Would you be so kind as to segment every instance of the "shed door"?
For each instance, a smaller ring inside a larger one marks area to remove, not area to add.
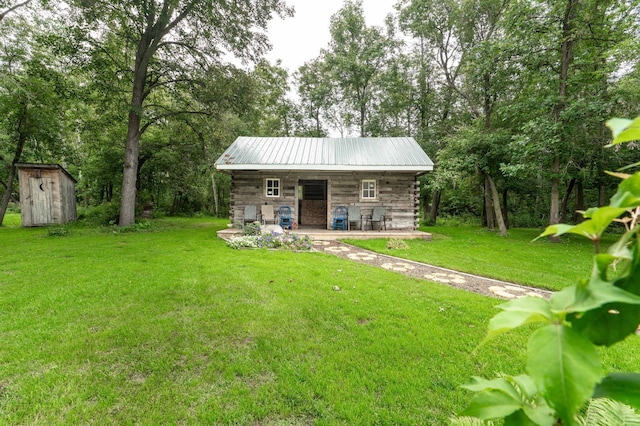
[[[31,198],[31,209],[32,225],[45,225],[54,223],[53,216],[53,190],[52,179],[44,177],[39,178],[35,177],[31,177],[29,180],[29,186]]]
[[[327,226],[327,180],[299,180],[300,189],[299,194],[299,214],[298,221],[299,225],[308,226],[318,226],[324,228]]]

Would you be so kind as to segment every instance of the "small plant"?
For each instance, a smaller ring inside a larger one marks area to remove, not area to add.
[[[245,235],[253,236],[258,235],[259,235],[261,231],[261,227],[260,222],[255,221],[247,224],[244,227],[244,231]]]
[[[112,229],[113,233],[124,233],[137,232],[149,230],[153,227],[151,221],[141,221],[125,227],[120,227],[116,225],[112,225]]]
[[[622,222],[628,231],[606,252],[595,255],[591,277],[555,293],[548,300],[529,297],[513,300],[498,306],[502,311],[491,319],[486,340],[523,325],[535,323],[542,324],[530,336],[527,348],[527,374],[500,377],[492,380],[474,377],[472,383],[462,386],[475,393],[463,415],[486,420],[503,418],[505,425],[539,425],[543,426],[576,425],[580,423],[580,410],[592,398],[607,398],[640,410],[640,372],[606,374],[601,363],[598,347],[609,347],[636,333],[640,319],[640,172],[630,174],[619,172],[610,174],[622,180],[608,206],[590,209],[584,212],[585,221],[575,226],[562,224],[549,226],[538,238],[549,235],[578,234],[593,240],[598,254],[598,244],[603,233],[613,222]],[[614,119],[607,122],[613,133],[613,145],[640,139],[640,116],[633,121]],[[610,418],[604,424],[622,424]],[[617,269],[615,274],[610,274],[613,266]],[[639,162],[629,167],[638,167]]]
[[[47,235],[50,237],[62,237],[67,236],[69,235],[69,231],[63,226],[49,226],[47,229]]]
[[[281,249],[285,249],[297,251],[309,251],[312,247],[312,239],[308,236],[301,237],[295,234],[270,233],[261,235],[248,235],[233,237],[227,242],[228,246],[235,249],[248,248],[258,248]]]
[[[390,250],[406,250],[409,248],[405,241],[401,239],[396,238],[392,238],[388,240],[386,244],[386,248]]]
[[[257,237],[252,235],[246,235],[242,236],[235,236],[226,242],[228,246],[234,249],[253,248],[258,248],[257,241]]]

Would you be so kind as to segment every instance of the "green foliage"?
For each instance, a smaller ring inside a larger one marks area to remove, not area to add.
[[[153,229],[153,222],[144,220],[143,221],[137,222],[131,225],[121,227],[113,225],[110,229],[114,233],[130,233],[135,232],[148,231]]]
[[[249,248],[254,249],[264,248],[271,249],[281,249],[299,251],[309,251],[312,247],[312,239],[308,236],[301,237],[297,234],[293,233],[269,233],[260,235],[250,234],[233,237],[227,242],[228,246],[235,249]]]
[[[261,234],[260,233],[261,226],[259,222],[253,222],[251,223],[245,224],[243,228],[244,230],[245,235],[253,236]]]
[[[69,231],[66,227],[58,225],[53,225],[55,226],[48,226],[47,229],[47,235],[50,237],[64,237],[69,235]]]
[[[78,208],[78,221],[85,222],[96,226],[111,225],[117,223],[119,212],[119,206],[117,202],[111,202],[85,208]]]
[[[486,340],[528,323],[543,323],[531,334],[527,347],[527,380],[534,384],[534,392],[529,395],[540,399],[553,410],[553,416],[538,418],[536,413],[526,411],[515,396],[507,391],[506,385],[498,379],[502,387],[490,386],[480,387],[475,383],[464,387],[476,392],[468,409],[462,413],[484,419],[505,418],[505,424],[513,424],[511,416],[522,409],[520,420],[528,424],[551,425],[557,420],[567,425],[576,424],[576,417],[581,407],[592,397],[604,397],[613,399],[640,409],[639,387],[640,373],[616,374],[605,375],[596,346],[610,346],[634,335],[640,324],[640,226],[636,226],[640,215],[640,171],[632,175],[618,175],[623,179],[609,205],[585,212],[585,221],[578,225],[554,225],[547,228],[540,236],[574,233],[598,242],[606,228],[617,219],[623,221],[629,230],[604,254],[597,254],[594,258],[591,277],[553,294],[549,300],[527,298],[508,302],[498,307],[503,310],[491,320]],[[612,145],[636,139],[640,136],[632,121],[613,120],[609,122],[614,137]],[[618,271],[614,274],[610,274],[614,263]],[[617,218],[624,215],[626,220]]]
[[[407,244],[403,239],[396,238],[392,238],[388,240],[386,245],[387,249],[392,250],[406,250],[409,248]]]
[[[578,420],[579,426],[608,426],[612,425],[623,426],[640,426],[640,414],[637,413],[630,407],[617,401],[605,398],[599,398],[595,397],[595,399],[591,399],[588,404],[586,409],[581,414]]]

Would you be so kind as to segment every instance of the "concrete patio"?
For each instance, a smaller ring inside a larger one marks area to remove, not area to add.
[[[372,230],[374,231],[352,230],[345,231],[341,230],[331,230],[309,227],[303,227],[293,231],[287,230],[284,232],[297,234],[301,236],[308,236],[317,241],[332,241],[340,239],[364,239],[387,238],[410,239],[418,239],[431,240],[431,234],[419,231],[399,230]],[[218,231],[216,236],[227,240],[235,236],[243,235],[243,230],[239,228],[231,228]]]

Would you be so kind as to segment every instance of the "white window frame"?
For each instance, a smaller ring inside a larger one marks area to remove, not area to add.
[[[279,198],[281,193],[281,182],[280,178],[265,178],[264,186],[265,190],[265,197],[274,198]]]
[[[376,179],[362,179],[360,182],[360,197],[362,201],[376,201],[378,198],[378,187]],[[369,185],[365,189],[365,184],[371,184],[373,182],[373,188],[369,187]],[[373,197],[369,195],[371,195],[371,191],[373,191]],[[365,194],[366,191],[366,196]]]

